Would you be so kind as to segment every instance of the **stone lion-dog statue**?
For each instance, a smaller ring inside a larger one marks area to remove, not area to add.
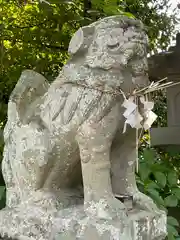
[[[120,90],[128,95],[136,88],[141,88],[149,84],[147,74],[148,68],[146,51],[148,40],[141,22],[124,16],[115,16],[102,19],[94,23],[79,29],[73,36],[69,45],[69,52],[70,58],[52,85],[41,75],[31,70],[25,70],[22,74],[10,97],[8,108],[8,119],[4,131],[5,146],[2,168],[7,190],[6,209],[16,209],[21,206],[34,205],[46,208],[53,211],[60,210],[72,205],[79,205],[84,199],[84,209],[87,215],[93,215],[101,219],[115,218],[119,213],[126,213],[127,209],[124,203],[117,199],[116,196],[131,196],[135,207],[149,211],[159,211],[151,199],[140,192],[136,185],[135,176],[136,148],[136,129],[128,128],[125,134],[123,134],[124,120],[123,114],[124,108],[122,107],[123,97]],[[84,194],[79,189],[82,182]]]

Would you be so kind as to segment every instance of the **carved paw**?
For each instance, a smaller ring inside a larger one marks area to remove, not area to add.
[[[139,209],[144,210],[151,212],[161,213],[162,215],[163,211],[158,208],[152,199],[139,191],[137,191],[137,192],[133,194],[133,202]]]
[[[87,203],[85,203],[85,212],[89,215],[96,217],[99,219],[111,220],[116,219],[126,219],[127,217],[127,211],[125,205],[120,201],[113,197],[112,198],[106,199],[105,198],[101,199],[98,201],[90,201]]]

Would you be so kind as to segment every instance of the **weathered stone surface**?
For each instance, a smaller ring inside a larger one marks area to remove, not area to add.
[[[121,16],[115,16],[103,19],[91,25],[81,28],[73,37],[69,45],[70,60],[63,68],[59,75],[51,85],[39,74],[29,70],[23,72],[10,98],[8,109],[8,120],[4,132],[5,146],[2,167],[7,189],[7,199],[6,208],[0,212],[0,234],[19,239],[50,240],[59,232],[59,239],[77,239],[80,230],[83,226],[85,230],[79,238],[86,240],[90,238],[99,240],[103,239],[126,240],[148,240],[163,239],[166,233],[165,224],[166,218],[149,197],[143,194],[137,189],[134,170],[136,159],[136,130],[128,128],[126,134],[122,134],[124,123],[122,104],[123,100],[122,91],[126,94],[131,93],[134,88],[144,87],[148,83],[146,49],[147,39],[140,21]],[[137,214],[130,213],[130,209],[127,209],[126,204],[116,199],[116,195],[133,197],[132,207],[138,209]],[[80,188],[83,180],[83,188]]]
[[[83,205],[67,208],[53,214],[39,208],[35,209],[34,206],[29,206],[23,208],[25,212],[22,213],[22,208],[14,210],[14,214],[11,215],[11,222],[8,222],[9,218],[9,212],[3,211],[3,221],[1,218],[1,221],[5,227],[0,227],[2,234],[4,228],[4,233],[9,234],[9,236],[18,236],[18,240],[25,240],[36,239],[37,235],[39,239],[60,240],[74,240],[78,239],[87,240],[107,240],[111,239],[118,240],[145,240],[156,239],[163,240],[166,235],[166,216],[159,213],[152,213],[136,210],[129,211],[127,220],[124,219],[123,224],[121,218],[109,219],[104,220],[92,216],[88,216],[84,211]],[[34,225],[30,222],[33,220]],[[32,224],[32,228],[28,227]],[[7,231],[7,227],[9,227],[8,233]],[[28,217],[25,217],[26,213]]]

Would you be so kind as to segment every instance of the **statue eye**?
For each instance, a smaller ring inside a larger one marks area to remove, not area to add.
[[[118,49],[120,45],[121,44],[118,43],[114,44],[109,44],[107,45],[109,49],[114,50]]]

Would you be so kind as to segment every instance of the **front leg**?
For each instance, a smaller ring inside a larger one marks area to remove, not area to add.
[[[161,212],[151,198],[147,196],[138,190],[136,183],[135,173],[136,157],[137,157],[136,152],[136,130],[134,129],[128,129],[127,133],[123,135],[122,133],[119,133],[119,136],[116,137],[116,139],[113,143],[113,145],[111,154],[111,158],[112,168],[111,167],[112,175],[112,185],[113,191],[115,195],[129,195],[133,197],[133,203],[137,208],[153,212]]]
[[[83,181],[84,187],[84,202],[85,210],[88,214],[96,216],[103,219],[113,219],[119,217],[125,216],[125,207],[123,203],[122,203],[114,197],[112,190],[110,172],[110,153],[112,141],[117,128],[118,120],[116,116],[117,106],[104,118],[98,122],[93,118],[85,122],[80,128],[78,132],[77,139],[79,145],[81,160]]]

